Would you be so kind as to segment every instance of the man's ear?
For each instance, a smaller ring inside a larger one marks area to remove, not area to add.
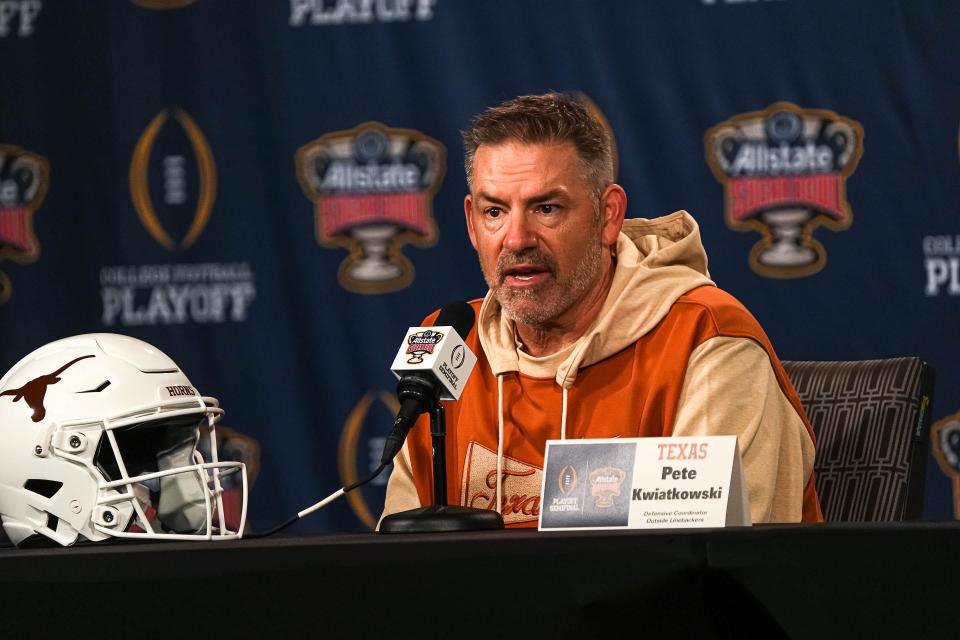
[[[467,194],[464,199],[464,209],[468,234],[472,245],[476,251],[477,249],[477,243],[473,220],[471,213],[472,209],[472,194]]]
[[[622,228],[625,216],[627,204],[627,197],[623,188],[616,183],[610,185],[605,189],[600,201],[602,230],[602,243],[608,246],[616,243],[617,238]]]

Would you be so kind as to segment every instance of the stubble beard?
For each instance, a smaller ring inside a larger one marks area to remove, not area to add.
[[[600,272],[602,251],[600,237],[591,242],[579,263],[573,267],[570,274],[558,274],[558,265],[552,257],[538,249],[529,249],[514,253],[502,253],[499,257],[495,275],[484,273],[487,283],[506,316],[517,323],[534,326],[548,325],[582,299],[590,287],[595,284]],[[546,268],[552,277],[542,286],[526,288],[513,288],[504,284],[506,269],[520,263],[537,265]]]

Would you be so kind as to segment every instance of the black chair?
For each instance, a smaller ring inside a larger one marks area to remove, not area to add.
[[[880,360],[852,361],[782,361],[797,391],[817,438],[814,467],[817,488],[825,521],[899,521],[921,518],[935,370],[917,358],[895,358]]]

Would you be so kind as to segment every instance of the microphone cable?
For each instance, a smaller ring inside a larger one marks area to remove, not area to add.
[[[299,512],[288,520],[265,532],[254,533],[241,536],[245,539],[263,538],[277,533],[285,529],[306,516],[326,506],[347,493],[371,481],[379,475],[386,467],[389,463],[382,462],[370,475],[365,478],[340,489],[313,505]]]

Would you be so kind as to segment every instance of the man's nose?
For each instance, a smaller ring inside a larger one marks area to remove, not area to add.
[[[504,248],[510,251],[514,252],[537,246],[537,238],[526,213],[521,212],[510,215],[507,222],[503,244]]]

